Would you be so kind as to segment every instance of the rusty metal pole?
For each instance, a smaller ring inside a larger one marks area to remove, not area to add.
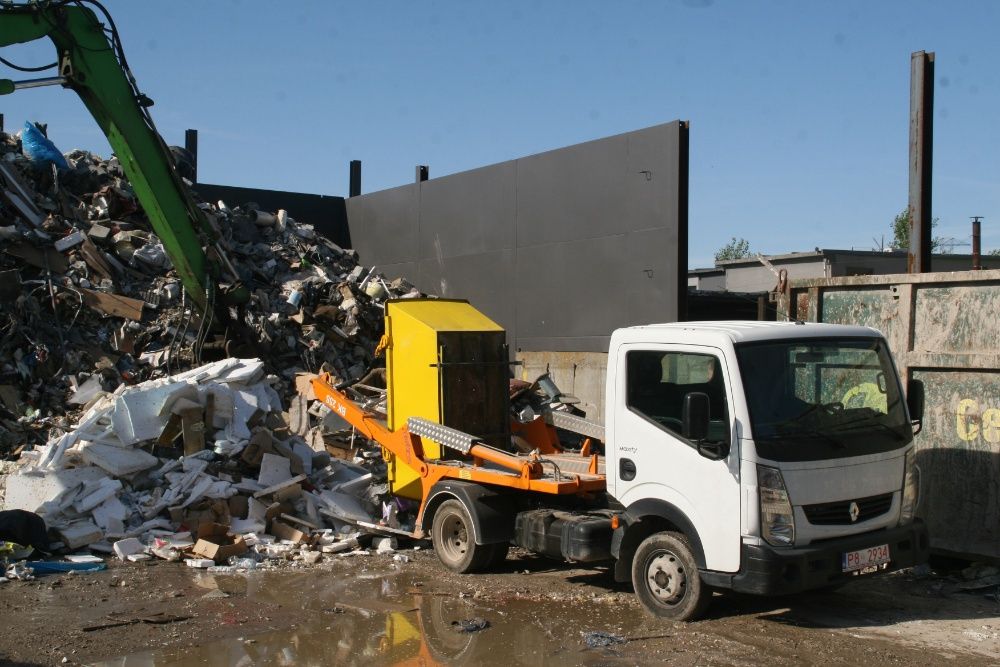
[[[908,272],[913,273],[931,272],[932,220],[931,212],[932,196],[932,168],[934,53],[919,51],[911,54],[910,124],[909,147],[909,208],[910,226],[909,235]]]
[[[351,160],[349,164],[349,197],[355,197],[361,194],[361,160]]]
[[[197,182],[198,149],[198,130],[194,129],[187,129],[185,132],[185,148],[191,156],[193,173],[191,179],[193,182]]]
[[[983,216],[972,216],[972,254],[973,270],[982,270],[981,257],[981,221]]]

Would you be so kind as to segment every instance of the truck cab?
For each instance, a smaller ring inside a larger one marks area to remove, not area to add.
[[[631,579],[644,606],[658,616],[689,619],[702,612],[715,587],[766,595],[833,587],[856,577],[924,563],[928,554],[927,530],[915,516],[920,476],[913,457],[913,427],[922,414],[922,386],[911,386],[909,407],[882,334],[870,328],[822,324],[741,322],[691,322],[633,327],[615,331],[610,342],[606,386],[606,448],[607,490],[613,504],[622,510],[610,546],[619,580]]]

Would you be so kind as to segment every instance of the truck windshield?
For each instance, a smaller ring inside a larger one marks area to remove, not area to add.
[[[899,384],[884,342],[880,339],[847,338],[843,339],[802,339],[774,342],[742,344],[736,348],[749,408],[753,437],[760,457],[777,461],[805,461],[879,453],[899,448],[913,438],[903,405]]]

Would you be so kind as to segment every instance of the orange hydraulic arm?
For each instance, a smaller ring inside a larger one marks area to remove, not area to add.
[[[365,411],[357,403],[335,388],[329,375],[323,374],[313,379],[312,384],[316,397],[336,414],[348,422],[363,436],[378,443],[382,448],[384,457],[397,457],[420,474],[423,500],[426,501],[432,487],[442,479],[452,478],[546,494],[580,494],[605,490],[605,476],[594,474],[597,470],[584,474],[564,473],[560,475],[546,474],[543,458],[536,454],[518,455],[508,453],[483,444],[472,444],[468,452],[469,461],[446,460],[438,461],[426,460],[421,437],[405,427],[392,432],[375,414]],[[422,501],[417,524],[421,525],[424,506]]]

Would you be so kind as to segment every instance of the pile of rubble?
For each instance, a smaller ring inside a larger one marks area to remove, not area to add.
[[[198,316],[186,302],[181,285],[115,157],[107,161],[78,149],[66,155],[69,168],[59,171],[49,164],[37,164],[21,154],[17,136],[0,133],[0,457],[18,454],[20,446],[44,444],[49,428],[66,427],[66,410],[78,409],[93,389],[112,391],[121,384],[132,384],[173,373],[225,354],[200,338]],[[372,269],[358,265],[356,252],[343,249],[281,211],[269,214],[253,207],[231,208],[222,202],[200,205],[221,233],[220,244],[251,296],[242,317],[247,331],[269,370],[280,371],[276,389],[284,399],[291,397],[295,373],[327,371],[340,379],[357,379],[367,372],[383,328],[382,303],[388,297],[420,296],[405,280],[386,281]]]
[[[6,479],[5,508],[37,512],[60,537],[62,549],[114,553],[124,560],[189,558],[198,567],[219,566],[239,557],[237,567],[252,567],[259,561],[297,559],[314,563],[325,553],[351,552],[380,534],[373,546],[384,552],[396,548],[392,534],[413,530],[399,523],[398,502],[388,496],[384,464],[375,449],[341,450],[343,459],[330,455],[324,435],[335,435],[344,424],[318,401],[308,401],[309,374],[298,377],[303,397],[292,404],[308,411],[294,415],[282,411],[281,400],[273,388],[278,378],[266,375],[263,362],[255,359],[227,359],[172,376],[95,394],[75,426],[44,446],[22,453],[23,468]],[[306,437],[293,432],[288,422],[299,422]]]
[[[321,404],[308,402],[310,373],[327,372],[338,380],[356,380],[369,373],[383,328],[383,301],[421,295],[402,278],[389,282],[346,250],[280,211],[273,213],[218,204],[199,204],[221,234],[221,245],[252,298],[241,314],[263,357],[202,363],[213,351],[199,332],[199,320],[115,157],[107,161],[81,150],[66,154],[67,170],[22,156],[18,136],[0,133],[0,458],[19,459],[24,466],[7,480],[5,507],[40,512],[70,550],[86,546],[133,558],[200,554],[215,562],[248,552],[275,557],[309,546],[314,554],[355,548],[360,535],[385,534],[397,526],[397,501],[390,501],[379,451],[351,438]]]

